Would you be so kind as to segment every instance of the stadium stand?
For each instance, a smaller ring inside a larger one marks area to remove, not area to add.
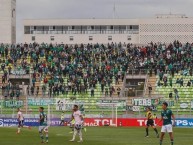
[[[30,76],[31,81],[25,89],[28,96],[38,98],[54,98],[52,97],[84,100],[87,103],[95,103],[97,99],[108,97],[117,97],[122,96],[124,85],[124,79],[128,69],[144,70],[149,73],[148,85],[146,85],[144,96],[148,97],[159,96],[165,99],[169,99],[177,101],[190,101],[192,98],[192,84],[193,78],[192,74],[193,56],[193,44],[187,43],[183,45],[180,42],[176,41],[168,45],[159,43],[155,44],[151,43],[146,46],[137,46],[130,44],[112,43],[107,45],[99,44],[76,45],[56,44],[35,44],[22,44],[12,45],[0,44],[0,53],[1,57],[0,62],[1,66],[0,83],[2,87],[2,94],[7,98],[14,98],[18,93],[21,100],[25,100],[25,96],[19,90],[20,87],[10,82],[9,77],[15,74],[15,78],[23,77],[22,70],[24,70],[25,74]],[[177,105],[173,106],[173,109],[178,108],[178,102]],[[149,90],[151,84],[151,92]]]
[[[128,65],[128,59],[126,50],[122,46],[122,44],[113,44],[104,45],[95,44],[81,45],[47,44],[38,44],[34,43],[32,44],[25,44],[11,45],[1,44],[0,47],[1,63],[2,93],[6,100],[7,98],[14,99],[19,90],[19,86],[9,81],[9,77],[11,76],[19,79],[26,75],[30,75],[30,84],[24,89],[27,93],[28,97],[54,98],[64,98],[84,100],[87,103],[95,103],[96,99],[103,97],[120,97],[123,81]],[[25,100],[25,96],[19,94],[21,100]]]
[[[154,55],[158,58],[156,61],[156,65],[151,65],[154,67],[150,67],[149,72],[150,75],[149,82],[147,83],[151,84],[152,88],[151,96],[160,96],[165,100],[174,101],[174,105],[170,106],[174,111],[178,111],[182,112],[185,111],[190,111],[189,106],[185,109],[180,108],[182,109],[179,110],[180,106],[180,102],[185,102],[189,104],[192,100],[192,82],[193,78],[192,73],[192,67],[193,61],[192,56],[193,48],[193,44],[185,43],[187,44],[182,45],[180,42],[176,41],[172,44],[167,45],[169,46],[163,45],[162,45],[158,47],[153,46],[158,49],[156,49],[156,55]],[[149,92],[147,90],[146,92],[146,96],[149,96]],[[152,59],[153,62],[156,59]],[[148,90],[148,87],[145,89]]]

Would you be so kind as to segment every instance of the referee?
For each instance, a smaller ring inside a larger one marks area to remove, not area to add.
[[[146,114],[147,121],[146,128],[146,136],[144,137],[149,137],[149,127],[151,126],[154,130],[156,133],[157,138],[159,138],[159,135],[155,125],[154,126],[154,122],[153,118],[154,120],[153,115],[151,111],[151,108],[149,107],[147,107],[146,110],[147,113]]]
[[[64,116],[64,112],[62,112],[61,117],[61,119],[60,126],[64,126],[64,122],[65,118]]]

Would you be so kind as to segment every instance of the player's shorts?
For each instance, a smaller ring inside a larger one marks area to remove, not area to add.
[[[154,122],[153,119],[149,119],[146,124],[146,126],[154,126]]]
[[[170,124],[166,125],[163,125],[161,131],[161,132],[165,133],[168,132],[169,133],[173,132],[172,125]]]
[[[18,122],[18,127],[20,127],[24,125],[24,120],[22,120]]]
[[[75,124],[74,128],[77,130],[81,130],[82,126],[83,125]]]
[[[48,133],[48,126],[39,126],[39,131],[41,134],[44,130],[45,133]]]

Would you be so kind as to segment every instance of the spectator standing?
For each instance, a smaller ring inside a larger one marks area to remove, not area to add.
[[[21,89],[17,88],[16,93],[16,99],[19,100],[20,94],[20,90]]]
[[[94,97],[94,87],[91,87],[91,97]]]
[[[39,93],[39,86],[37,86],[36,89],[36,97],[38,97]]]
[[[174,90],[174,91],[176,103],[178,103],[179,99],[178,91],[175,87]]]
[[[121,88],[119,86],[117,89],[117,94],[119,98],[120,96]]]
[[[152,89],[151,83],[150,85],[149,83],[148,89],[149,93],[149,97],[151,97]]]

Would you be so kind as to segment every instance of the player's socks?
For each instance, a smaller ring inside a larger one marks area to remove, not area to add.
[[[82,138],[82,133],[80,129],[79,133],[80,141],[84,140]]]
[[[154,128],[154,130],[156,133],[157,135],[158,133],[158,132],[156,128]]]
[[[77,134],[77,130],[74,130],[73,139],[70,141],[75,140],[75,138]]]
[[[46,141],[48,144],[48,134],[46,134]]]
[[[156,133],[157,138],[159,138],[159,136],[158,132],[156,128],[154,128],[154,130]]]
[[[146,128],[146,136],[148,136],[149,135],[148,130],[148,128]]]
[[[40,137],[43,143],[44,140],[44,137],[42,133],[41,132]]]
[[[157,138],[159,138],[159,134],[156,134]]]
[[[171,145],[174,145],[174,142],[172,138],[171,143]]]
[[[160,145],[162,145],[162,140],[160,140]]]
[[[17,133],[19,134],[21,130],[21,128],[18,128]]]

